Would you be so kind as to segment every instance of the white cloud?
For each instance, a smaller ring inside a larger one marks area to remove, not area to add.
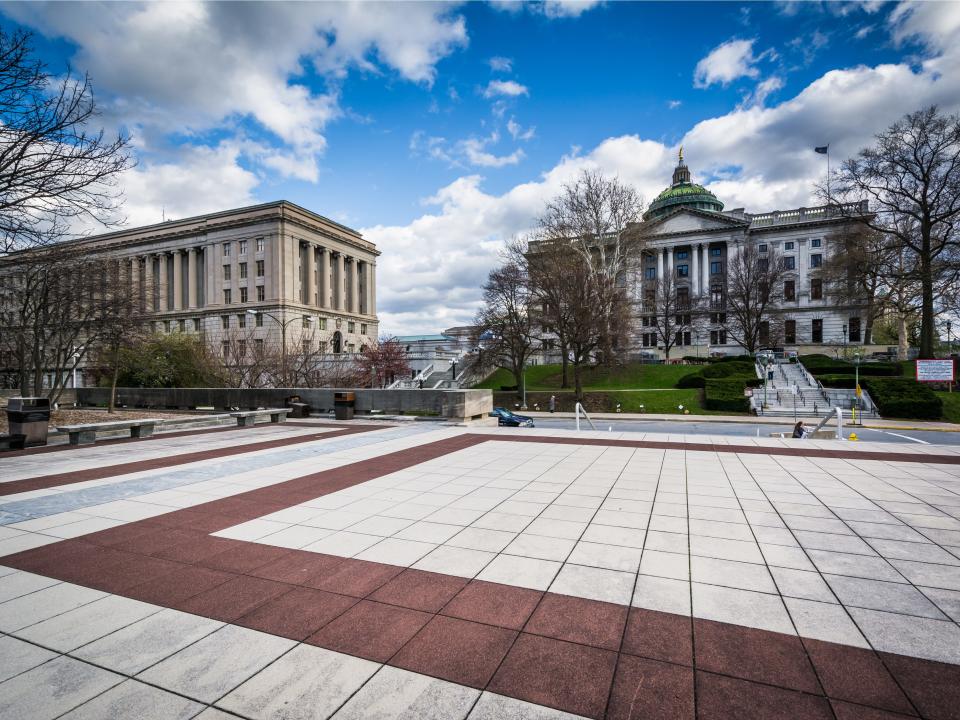
[[[498,145],[501,136],[495,131],[483,138],[473,137],[451,143],[442,137],[430,136],[420,130],[412,135],[409,146],[412,153],[447,163],[452,167],[474,167],[497,168],[517,164],[525,158],[525,153],[519,148],[506,155],[496,155],[490,151],[490,147]]]
[[[604,4],[601,0],[545,0],[534,2],[527,2],[520,0],[490,0],[490,5],[496,9],[513,14],[521,12],[525,10],[534,13],[541,14],[550,19],[575,18],[588,11]]]
[[[669,109],[677,109],[682,105],[682,101],[674,99],[675,100],[669,100],[667,103]]]
[[[694,74],[694,86],[700,88],[706,88],[715,83],[725,86],[742,77],[755,78],[759,76],[759,71],[755,66],[764,55],[754,57],[753,50],[755,40],[731,39],[714,48],[709,54],[697,63]]]
[[[784,87],[784,81],[779,76],[771,76],[758,84],[753,92],[748,99],[748,103],[760,106],[763,106],[768,96]]]
[[[462,142],[463,151],[470,164],[475,166],[497,168],[517,164],[526,156],[522,149],[518,149],[508,155],[498,156],[484,150],[487,144],[484,139],[471,138]]]
[[[514,140],[527,141],[531,140],[535,135],[536,128],[533,125],[525,129],[512,117],[507,121],[507,129],[509,133]]]
[[[511,58],[499,56],[489,58],[488,63],[492,71],[497,72],[511,72],[513,62]]]
[[[525,86],[513,80],[491,80],[487,86],[483,91],[484,98],[491,98],[499,96],[514,97],[529,95],[529,89]]]
[[[812,152],[814,146],[829,142],[837,158],[851,155],[871,142],[873,135],[908,112],[936,102],[947,112],[960,111],[960,56],[946,53],[926,58],[918,67],[907,63],[855,67],[827,72],[792,98],[769,107],[760,104],[742,105],[730,113],[699,122],[672,145],[631,135],[609,138],[585,154],[573,151],[541,176],[499,194],[486,191],[482,176],[467,175],[447,185],[426,201],[428,210],[408,224],[369,227],[363,231],[384,254],[380,261],[379,304],[384,331],[398,332],[432,331],[471,321],[479,302],[481,285],[505,240],[530,229],[546,201],[583,168],[598,169],[635,186],[649,200],[668,184],[680,143],[696,180],[707,185],[729,208],[745,207],[750,213],[807,206],[817,202],[812,188],[824,175],[823,157]],[[940,31],[949,25],[915,20],[910,29],[933,47],[950,48],[956,44]]]

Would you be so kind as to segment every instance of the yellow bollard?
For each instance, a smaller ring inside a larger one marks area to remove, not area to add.
[[[848,440],[853,441],[857,441],[858,439],[856,433],[851,433],[848,438]]]

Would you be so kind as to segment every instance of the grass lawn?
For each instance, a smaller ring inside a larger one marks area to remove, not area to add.
[[[643,389],[672,389],[681,377],[699,370],[699,366],[685,365],[642,364],[632,364],[612,369],[604,368],[590,368],[582,371],[582,383],[585,391],[601,391]],[[526,372],[527,390],[559,390],[561,385],[561,365],[538,365],[528,367]],[[514,386],[516,382],[512,374],[504,369],[498,369],[475,388],[498,390],[503,386]],[[569,379],[572,387],[573,379],[572,366],[569,371]]]
[[[943,405],[943,415],[942,419],[947,422],[956,423],[960,423],[960,392],[956,391],[952,393],[944,391],[936,391],[936,395],[941,398]]]
[[[683,414],[677,407],[682,404],[685,409],[689,409],[691,414],[702,414],[706,412],[701,406],[700,397],[701,391],[697,389],[670,389],[670,390],[643,392],[611,392],[611,395],[616,395],[622,411],[626,413],[636,413],[641,412],[641,404],[645,413],[668,414],[666,413]]]

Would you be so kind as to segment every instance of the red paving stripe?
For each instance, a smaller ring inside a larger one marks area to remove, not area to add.
[[[917,716],[937,720],[960,719],[960,666],[895,655],[682,616],[309,552],[213,537],[207,533],[489,440],[490,435],[464,435],[311,475],[2,558],[1,564],[270,633],[593,718],[693,718],[718,718],[879,720]]]
[[[337,426],[337,430],[310,435],[264,441],[178,455],[93,468],[18,480],[0,484],[0,496],[8,495],[104,478],[131,473],[178,466],[188,463],[231,456],[246,453],[289,446],[308,442],[383,429],[384,426],[358,425],[349,427]],[[172,437],[174,433],[157,437]],[[309,427],[320,428],[324,426],[309,425]],[[238,431],[250,429],[229,428]],[[297,427],[307,427],[305,423]],[[197,433],[184,433],[190,435]]]

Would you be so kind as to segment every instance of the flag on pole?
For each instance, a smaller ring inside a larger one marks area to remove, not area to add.
[[[814,148],[816,153],[821,154],[828,154],[829,144],[825,146],[816,147]]]

